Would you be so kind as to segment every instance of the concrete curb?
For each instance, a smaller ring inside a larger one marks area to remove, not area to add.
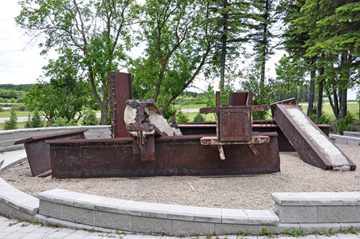
[[[275,202],[276,212],[261,210],[248,210],[209,208],[140,202],[109,198],[85,194],[59,189],[55,189],[40,193],[37,198],[28,195],[14,188],[0,178],[0,212],[7,216],[28,221],[37,221],[47,224],[57,224],[77,229],[87,228],[110,232],[116,230],[147,233],[162,233],[172,235],[206,235],[210,233],[223,234],[234,234],[243,233],[258,234],[263,228],[277,234],[295,230],[310,233],[317,231],[327,231],[331,228],[335,231],[348,229],[352,226],[356,229],[360,229],[360,192],[338,193],[273,193],[272,197]],[[21,158],[18,163],[23,162]]]
[[[329,133],[329,138],[332,142],[337,144],[352,145],[360,146],[360,135],[359,137],[347,136],[350,135],[355,135],[353,134],[358,132],[356,132],[344,131],[344,135],[330,134]],[[348,132],[348,135],[345,135],[346,132]]]

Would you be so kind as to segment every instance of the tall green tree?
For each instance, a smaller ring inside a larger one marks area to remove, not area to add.
[[[148,0],[144,6],[145,19],[140,25],[141,38],[145,41],[146,46],[144,55],[136,59],[131,62],[130,70],[133,74],[133,86],[135,98],[152,98],[161,108],[162,113],[188,86],[192,84],[201,71],[203,66],[206,64],[213,46],[212,31],[212,22],[208,20],[209,16],[209,7],[207,1],[189,0]]]
[[[316,60],[316,56],[309,58],[304,56],[306,53],[307,47],[305,47],[306,42],[310,37],[309,32],[311,28],[315,27],[315,23],[313,21],[313,25],[307,25],[307,22],[299,22],[295,20],[304,17],[304,13],[300,10],[306,2],[306,0],[280,0],[280,8],[283,9],[283,16],[282,20],[285,26],[285,30],[282,35],[283,43],[285,49],[294,60],[298,59],[302,59],[305,61],[308,71],[310,71],[310,85],[308,101],[307,115],[310,116],[313,114],[315,97],[315,87],[316,65],[315,67]]]
[[[345,117],[347,112],[347,91],[354,83],[358,76],[357,72],[359,65],[359,42],[357,39],[360,33],[359,29],[360,24],[357,20],[360,10],[358,2],[351,0],[342,0],[338,1],[324,0],[308,0],[302,9],[304,17],[299,20],[304,24],[311,24],[316,26],[311,29],[310,34],[310,39],[306,41],[307,51],[306,57],[318,56],[321,54],[321,60],[317,61],[317,66],[321,75],[317,81],[327,87],[325,91],[333,93],[334,102],[331,102],[334,112],[340,119]],[[327,84],[330,79],[332,84]],[[340,112],[335,112],[338,108]],[[339,101],[339,107],[337,104]]]
[[[30,88],[26,89],[26,93],[23,101],[30,111],[39,110],[45,117],[50,124],[54,123],[57,118],[62,118],[66,119],[66,123],[72,120],[76,122],[85,114],[85,108],[88,104],[91,96],[91,88],[84,80],[79,72],[79,69],[74,65],[70,65],[74,62],[65,57],[60,57],[56,61],[50,60],[48,65],[44,67],[45,77],[50,79],[50,82],[45,81],[44,77],[39,78],[35,86]]]
[[[295,98],[297,98],[296,94],[300,86],[304,85],[305,81],[304,76],[307,69],[306,64],[303,60],[295,60],[289,56],[285,55],[280,59],[279,64],[275,64],[276,68],[277,80],[279,87],[277,91],[279,95],[279,100],[284,100],[296,96]]]
[[[277,0],[257,0],[253,2],[253,10],[256,17],[256,21],[253,27],[252,40],[254,43],[254,47],[253,49],[256,53],[255,59],[256,65],[260,70],[260,90],[264,87],[266,78],[265,71],[266,73],[266,63],[270,56],[274,53],[274,49],[276,45],[272,42],[276,36],[274,27],[274,25],[279,19],[278,9],[279,1]]]
[[[250,5],[248,1],[244,0],[213,0],[209,2],[211,13],[210,20],[214,23],[216,28],[213,37],[217,41],[212,55],[212,71],[214,75],[220,78],[219,87],[220,91],[224,91],[225,87],[226,77],[227,74],[233,77],[231,74],[232,71],[231,66],[236,65],[235,61],[238,60],[244,43],[249,41],[248,32],[250,28],[250,18],[253,17],[250,13]]]
[[[101,120],[102,124],[107,124],[107,113],[109,100],[108,89],[108,72],[118,70],[119,61],[125,58],[124,48],[130,46],[131,38],[129,33],[131,25],[139,21],[137,11],[138,8],[133,0],[93,0],[89,1],[81,0],[20,0],[19,2],[21,9],[20,15],[15,18],[16,23],[25,30],[27,34],[40,41],[39,45],[42,50],[41,54],[45,54],[51,49],[55,49],[60,56],[66,56],[73,61],[82,72],[83,76],[91,87],[93,95],[100,106],[101,110]],[[102,88],[102,95],[98,94],[97,87]]]

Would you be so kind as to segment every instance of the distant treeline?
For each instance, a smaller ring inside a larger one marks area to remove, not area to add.
[[[0,84],[0,89],[10,90],[19,91],[23,91],[28,88],[30,87],[34,87],[36,85],[34,84],[22,84],[18,85],[10,84]]]
[[[2,103],[4,98],[4,100],[9,99],[17,99],[22,98],[22,92],[26,89],[30,87],[34,87],[36,85],[34,84],[23,84],[19,85],[9,84],[0,84],[0,99]],[[7,103],[9,102],[4,102]]]

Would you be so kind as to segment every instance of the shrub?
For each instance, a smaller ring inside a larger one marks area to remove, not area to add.
[[[319,124],[326,124],[330,125],[331,124],[331,120],[330,117],[329,117],[324,113],[326,112],[322,112],[322,113],[319,119]],[[316,114],[312,114],[309,118],[315,123],[316,123],[316,118],[317,118]]]
[[[4,130],[9,130],[18,128],[17,127],[17,118],[15,110],[15,108],[11,108],[10,118],[9,121],[5,121]]]
[[[189,120],[188,116],[186,115],[181,111],[180,111],[176,114],[177,118],[177,121],[178,123],[183,122],[188,122]]]
[[[194,122],[204,122],[205,120],[204,116],[199,112],[194,118]]]
[[[98,120],[97,120],[95,111],[91,110],[90,110],[85,114],[82,125],[96,125],[98,124]]]
[[[25,123],[24,127],[27,128],[32,128],[31,117],[30,113],[29,112],[28,119]]]
[[[17,110],[20,111],[26,111],[27,109],[25,105],[23,104],[18,104],[16,107]]]
[[[36,110],[34,113],[34,114],[31,120],[31,127],[33,128],[44,127],[44,123],[41,119],[39,112]]]
[[[74,125],[75,124],[73,119],[71,119],[68,123],[67,120],[65,118],[59,117],[55,120],[55,123],[51,125],[54,127],[70,126]]]
[[[343,132],[346,131],[350,131],[354,129],[354,127],[350,125],[352,124],[354,120],[354,116],[350,113],[348,112],[346,116],[344,118],[340,119],[335,123],[334,127],[339,134],[343,135]]]

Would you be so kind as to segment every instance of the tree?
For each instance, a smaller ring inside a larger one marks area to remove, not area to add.
[[[35,109],[34,114],[31,120],[31,128],[45,127],[44,126],[44,122],[42,121],[39,113],[37,109],[36,111]]]
[[[14,106],[13,108],[12,106],[10,114],[10,119],[7,121],[5,121],[4,127],[4,131],[5,130],[17,129],[17,116],[15,110]]]
[[[329,93],[333,93],[334,102],[330,102],[334,111],[334,115],[338,115],[339,119],[344,118],[347,112],[347,89],[353,85],[355,80],[358,78],[358,74],[353,74],[358,70],[359,64],[359,39],[358,41],[360,23],[357,20],[360,9],[360,5],[357,1],[349,0],[334,1],[328,0],[308,0],[302,9],[304,16],[298,20],[301,24],[314,26],[309,33],[310,38],[306,42],[307,52],[305,56],[310,58],[321,54],[321,59],[316,62],[320,74],[318,81],[320,85],[319,90],[324,83],[325,87],[331,87],[324,90]],[[319,97],[323,95],[319,92]],[[328,83],[329,79],[332,82]],[[337,104],[339,101],[340,107]],[[339,109],[339,112],[335,112]]]
[[[294,59],[289,56],[284,55],[280,60],[279,64],[275,64],[276,68],[277,79],[279,87],[277,91],[282,97],[278,100],[284,100],[291,97],[294,97],[299,87],[303,85],[305,81],[304,76],[305,72],[307,69],[305,61],[299,60],[295,61]]]
[[[78,69],[74,66],[68,64],[73,63],[65,57],[60,57],[57,61],[50,60],[48,65],[44,67],[46,77],[50,78],[50,82],[46,82],[43,78],[39,78],[35,86],[26,90],[26,94],[23,101],[30,111],[36,110],[40,110],[50,124],[54,123],[56,119],[61,117],[66,119],[66,123],[72,120],[76,122],[85,114],[85,108],[88,104],[91,94],[89,93],[91,88],[82,78],[82,76],[78,74]]]
[[[91,87],[93,95],[100,106],[101,110],[101,120],[102,124],[107,124],[107,113],[109,100],[108,89],[108,72],[118,70],[119,61],[125,58],[124,48],[130,46],[131,40],[129,33],[131,25],[136,23],[139,16],[137,10],[138,9],[133,0],[95,0],[91,1],[77,0],[63,0],[59,1],[49,0],[20,0],[21,11],[20,15],[15,18],[16,23],[24,29],[28,35],[32,36],[33,41],[37,39],[41,40],[39,46],[42,50],[41,54],[45,54],[51,49],[55,49],[60,56],[67,57],[79,70]],[[102,96],[97,92],[97,87],[102,88]]]
[[[216,45],[212,54],[212,72],[214,72],[216,76],[220,77],[219,88],[221,92],[225,90],[225,83],[226,75],[230,73],[232,65],[236,65],[235,62],[240,55],[241,44],[248,41],[247,31],[249,30],[249,18],[252,16],[249,14],[250,6],[249,2],[242,0],[214,0],[210,2],[210,8],[211,12],[210,19],[215,24],[216,30],[213,36],[216,41]]]
[[[253,2],[254,13],[257,17],[256,22],[253,26],[253,32],[251,36],[254,43],[254,47],[253,49],[256,53],[255,59],[256,65],[260,70],[260,92],[265,85],[266,75],[265,77],[266,67],[266,62],[273,53],[274,47],[275,46],[271,44],[271,40],[275,37],[274,32],[273,25],[277,22],[278,18],[277,8],[278,2],[277,0],[257,0]]]
[[[211,24],[208,20],[209,11],[208,6],[201,1],[193,0],[189,0],[185,1],[181,0],[148,0],[144,7],[145,19],[140,25],[141,36],[146,42],[145,55],[130,62],[130,70],[133,74],[133,89],[135,98],[153,98],[156,103],[160,106],[163,113],[167,108],[187,87],[191,85],[200,72],[209,57],[213,44],[211,37],[212,31]]]
[[[293,59],[303,59],[307,64],[307,68],[310,72],[310,85],[308,101],[308,105],[307,114],[309,117],[313,114],[315,95],[315,83],[316,69],[315,65],[316,61],[316,56],[309,58],[305,57],[307,47],[305,47],[306,41],[310,39],[309,31],[316,25],[308,25],[308,22],[304,22],[297,20],[303,18],[304,14],[301,10],[307,0],[280,0],[280,8],[284,10],[284,14],[283,21],[286,27],[285,31],[282,35],[283,40],[283,44],[286,50]]]

